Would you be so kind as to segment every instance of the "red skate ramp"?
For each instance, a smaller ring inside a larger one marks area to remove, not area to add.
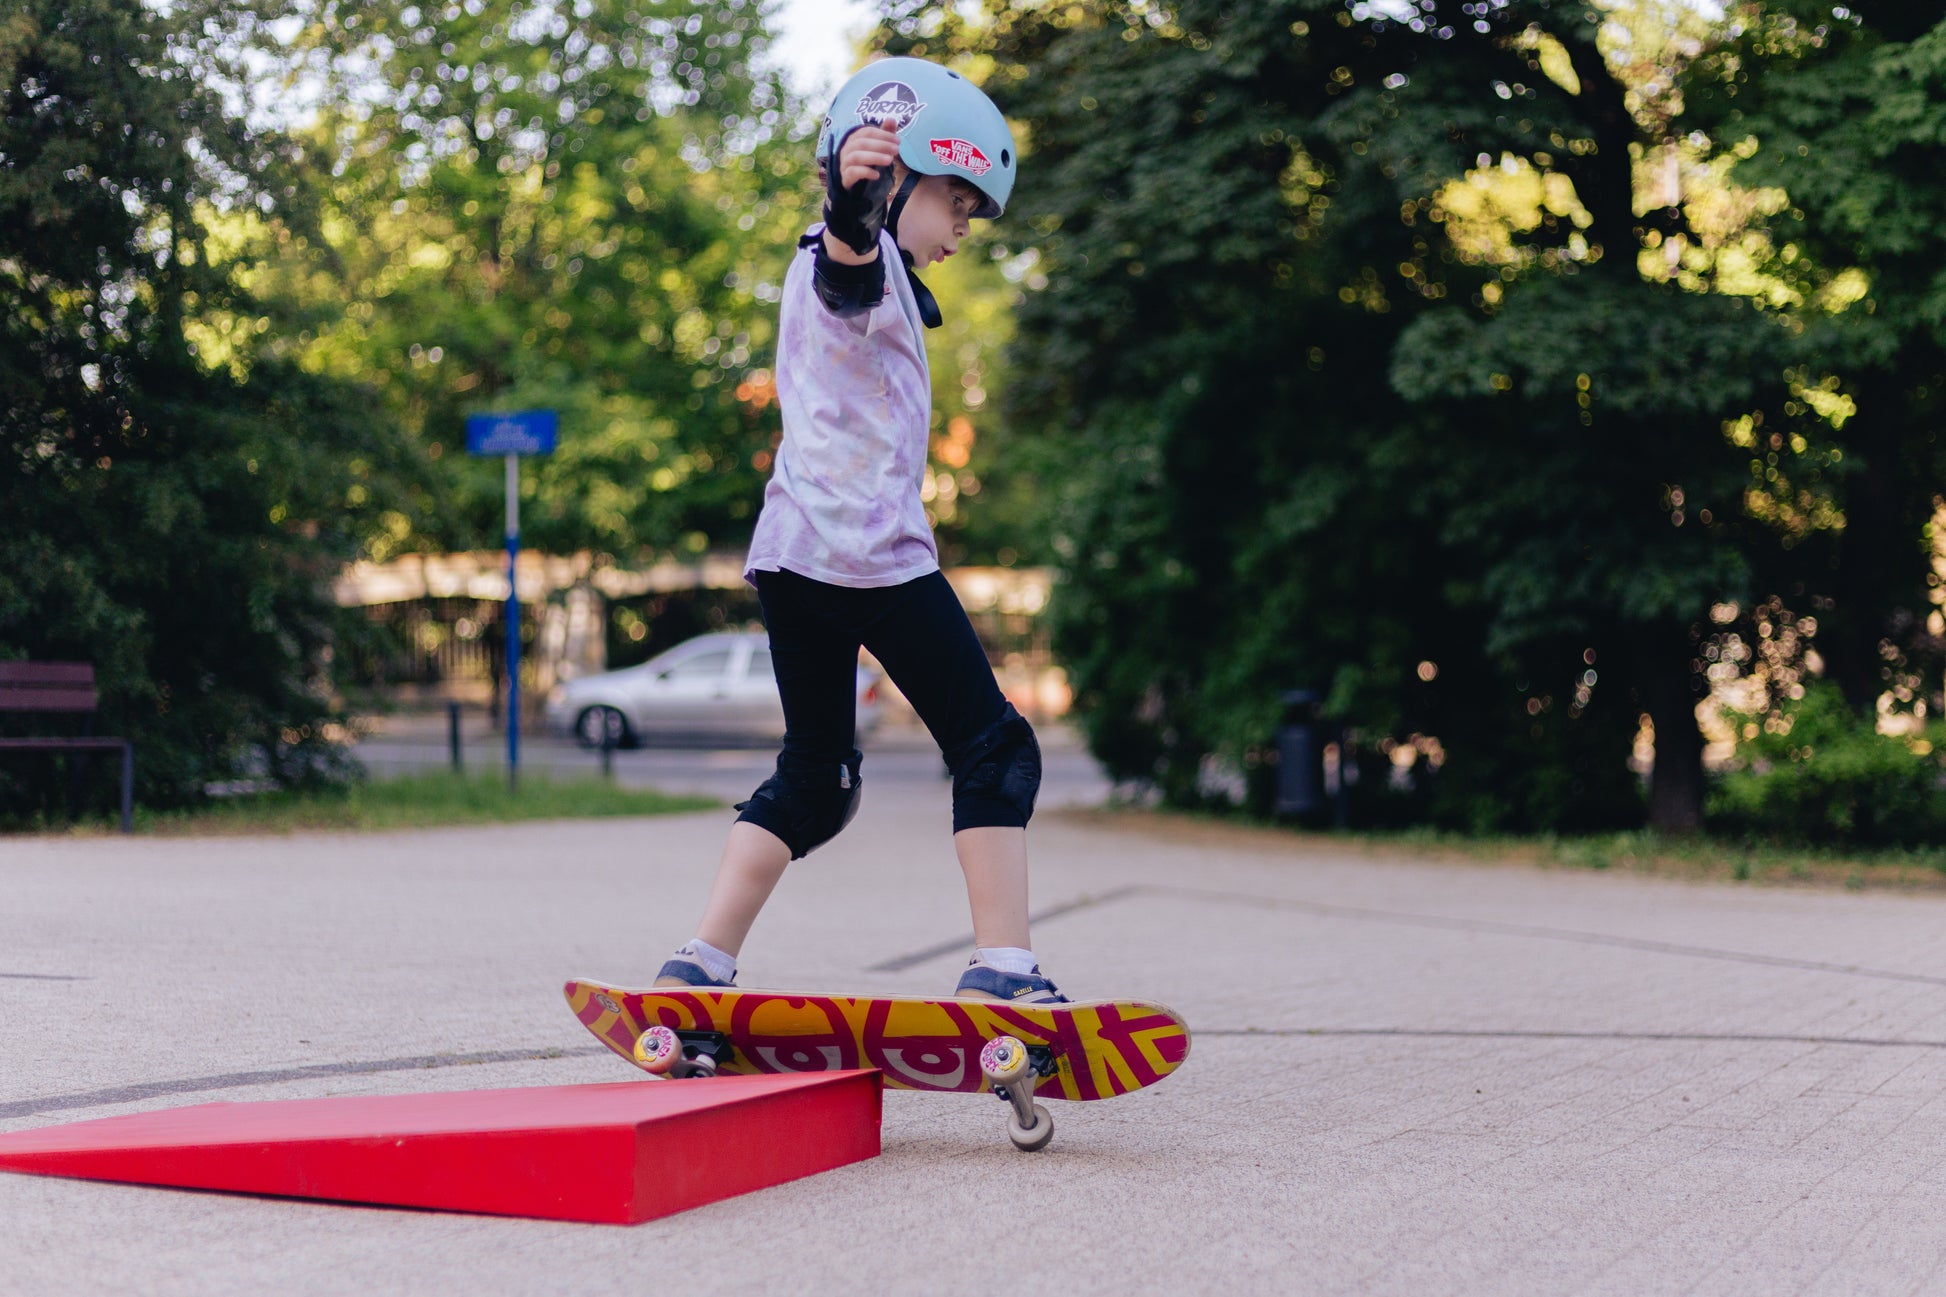
[[[879,1155],[881,1082],[875,1070],[852,1071],[285,1101],[207,1104],[0,1135],[0,1170],[76,1178],[408,1207],[607,1223],[637,1223]]]

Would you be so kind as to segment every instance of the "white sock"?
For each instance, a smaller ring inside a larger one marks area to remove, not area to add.
[[[1036,958],[1030,950],[1016,947],[995,947],[991,948],[976,948],[976,957],[983,963],[1000,971],[1020,975],[1030,974],[1036,969]]]
[[[736,958],[697,937],[676,952],[677,957],[689,960],[700,966],[715,980],[727,983],[733,981],[737,967]]]

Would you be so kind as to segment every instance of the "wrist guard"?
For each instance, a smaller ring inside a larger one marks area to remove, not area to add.
[[[893,182],[893,169],[890,165],[880,168],[877,178],[862,180],[847,188],[842,185],[839,161],[843,144],[858,127],[854,127],[831,145],[826,164],[827,195],[824,210],[825,224],[832,234],[861,256],[876,252],[879,233],[885,222],[887,201]]]
[[[883,301],[886,289],[885,258],[879,257],[868,263],[854,265],[838,262],[828,255],[821,233],[813,232],[800,240],[799,247],[811,247],[814,252],[814,289],[825,308],[839,318],[848,318],[867,313]]]

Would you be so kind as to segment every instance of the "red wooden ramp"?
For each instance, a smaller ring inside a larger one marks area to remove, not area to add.
[[[283,1101],[207,1104],[0,1135],[0,1170],[154,1185],[604,1223],[636,1223],[875,1156],[880,1152],[880,1080],[873,1070]]]

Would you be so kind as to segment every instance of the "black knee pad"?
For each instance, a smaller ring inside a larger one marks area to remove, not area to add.
[[[795,861],[837,835],[856,815],[862,795],[862,754],[854,749],[843,761],[815,759],[787,751],[779,756],[776,772],[758,788],[749,800],[736,804],[740,820],[755,823],[788,844]]]
[[[1006,704],[1000,718],[971,740],[943,754],[953,775],[954,831],[977,827],[1024,827],[1031,818],[1042,776],[1042,755],[1032,727],[1011,704]]]

